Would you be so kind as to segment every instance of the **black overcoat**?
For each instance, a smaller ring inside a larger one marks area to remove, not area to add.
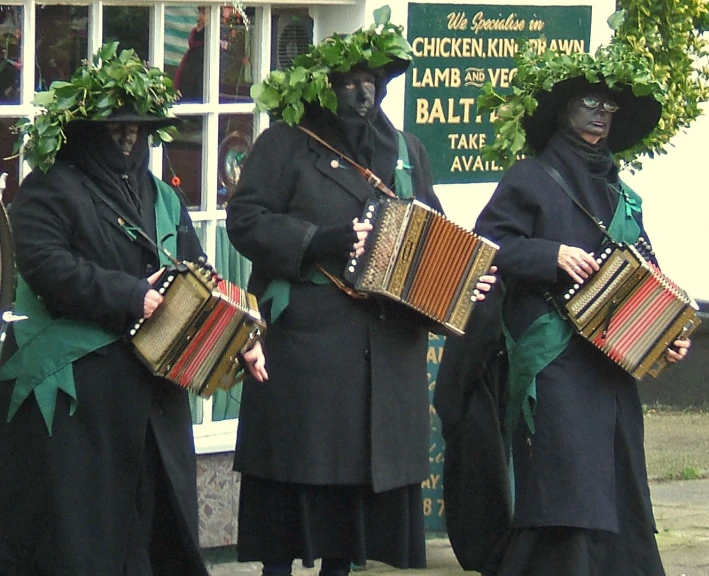
[[[614,437],[620,428],[626,441],[633,475],[639,494],[640,508],[638,520],[652,521],[643,445],[643,417],[636,382],[581,336],[574,335],[566,350],[537,376],[537,397],[534,435],[525,430],[517,437],[514,450],[516,482],[514,525],[522,527],[569,526],[618,532],[619,523],[614,461]],[[569,284],[571,280],[556,266],[560,244],[580,247],[589,252],[597,251],[603,239],[601,231],[572,201],[535,158],[516,162],[506,173],[489,202],[480,214],[475,227],[477,232],[499,243],[500,250],[495,261],[507,286],[503,319],[515,341],[535,319],[552,309],[542,294]],[[607,197],[581,197],[589,210],[608,225],[613,212]],[[541,156],[571,182],[576,176],[546,150]],[[636,217],[645,236],[639,212]]]
[[[236,192],[227,206],[227,230],[234,246],[254,263],[250,289],[259,297],[273,278],[291,282],[290,304],[280,317],[269,325],[265,342],[268,382],[261,384],[248,380],[244,384],[235,458],[235,469],[252,475],[280,481],[310,484],[368,484],[378,492],[422,481],[428,473],[429,424],[426,361],[428,323],[400,305],[378,298],[356,300],[332,285],[311,283],[301,269],[301,258],[317,226],[343,224],[361,216],[364,201],[375,196],[374,189],[347,163],[297,128],[275,123],[258,138],[242,172]],[[440,208],[432,188],[427,156],[419,140],[407,135],[415,196],[424,202]],[[329,134],[324,139],[337,148],[338,142]],[[344,262],[329,263],[342,270]]]
[[[76,412],[69,416],[69,397],[59,392],[51,437],[48,432],[32,395],[8,424],[6,420],[13,381],[0,382],[0,556],[6,574],[27,574],[27,565],[35,571],[58,576],[122,576],[127,553],[142,531],[135,515],[137,491],[141,472],[149,422],[168,481],[157,488],[166,492],[177,506],[176,522],[190,561],[184,574],[204,574],[198,548],[195,455],[187,393],[166,381],[152,376],[137,358],[130,343],[121,339],[76,361],[73,366],[77,398]],[[60,161],[45,174],[36,170],[24,180],[9,213],[15,237],[17,268],[34,292],[42,298],[53,317],[65,315],[99,324],[121,335],[132,320],[131,312],[141,311],[148,285],[145,278],[158,268],[157,250],[139,238],[134,242],[119,228],[116,214],[96,196],[86,176],[72,166]],[[185,209],[178,232],[178,257],[192,260],[203,254]],[[13,571],[11,561],[22,565]]]

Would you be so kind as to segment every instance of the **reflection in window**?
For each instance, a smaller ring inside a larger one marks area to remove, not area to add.
[[[253,116],[249,114],[236,114],[234,115],[221,115],[219,123],[218,176],[217,205],[223,207],[234,190],[240,174],[243,163],[250,149],[253,139]]]
[[[204,48],[205,28],[209,21],[209,7],[194,5],[167,6],[165,10],[165,71],[173,77],[175,88],[181,92],[183,102],[203,102],[203,71],[205,63],[205,52]]]
[[[220,51],[220,80],[219,84],[220,102],[249,101],[250,97],[249,93],[253,80],[252,55],[254,48],[252,44],[254,37],[252,32],[256,25],[254,8],[246,8],[242,13],[232,6],[225,6],[221,8]]]
[[[88,6],[63,6],[44,5],[36,7],[36,90],[47,90],[52,82],[56,80],[68,80],[76,69],[81,65],[81,61],[88,58],[87,52],[88,20]]]
[[[5,205],[9,204],[14,198],[19,185],[19,158],[4,160],[0,163],[0,173],[4,172],[8,174],[6,182],[6,188],[2,196],[2,200]],[[18,118],[11,118],[5,117],[0,119],[0,158],[4,159],[12,156],[13,148],[17,135],[11,132],[10,128],[16,124]]]
[[[0,103],[7,104],[15,104],[20,102],[21,60],[22,18],[22,7],[14,6],[0,5]]]
[[[205,37],[210,37],[206,29],[210,21],[210,7],[195,5],[167,6],[165,10],[165,71],[173,77],[176,87],[182,95],[182,102],[204,102]],[[252,7],[239,12],[232,6],[221,6],[220,11],[220,27],[218,41],[220,46],[219,69],[219,102],[250,101],[249,91],[252,81],[252,68],[251,59],[253,35],[251,31],[254,25],[255,12]]]
[[[143,60],[147,60],[149,55],[149,34],[150,12],[149,7],[121,6],[105,6],[103,10],[103,43],[119,41],[119,50],[126,49],[134,49],[139,57]]]
[[[180,189],[187,202],[189,208],[198,210],[202,208],[201,193],[203,140],[203,117],[184,117],[182,122],[178,127],[178,133],[173,142],[163,145],[163,172],[162,176],[165,181]]]

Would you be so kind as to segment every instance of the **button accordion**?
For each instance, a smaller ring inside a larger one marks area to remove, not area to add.
[[[161,376],[190,391],[203,397],[209,397],[218,389],[228,389],[238,382],[237,375],[242,368],[241,355],[253,340],[264,333],[266,326],[259,313],[255,296],[220,278],[207,263],[201,262],[197,265],[183,261],[175,267],[167,269],[155,286],[165,299],[149,318],[140,318],[129,331],[129,336],[139,357],[153,374]]]
[[[575,284],[554,299],[561,312],[573,323],[575,330],[638,380],[647,374],[655,378],[667,365],[666,352],[675,340],[689,337],[701,322],[696,314],[698,307],[692,298],[661,272],[657,266],[645,259],[634,245],[608,243],[602,248],[597,259],[600,269],[582,285]]]
[[[486,274],[499,247],[488,240],[459,226],[419,201],[409,201],[392,198],[380,198],[366,202],[361,221],[372,223],[373,227],[365,242],[365,252],[359,257],[354,257],[349,260],[343,274],[345,282],[361,293],[382,295],[402,303],[440,324],[446,332],[461,335],[476,301],[476,285],[482,275]]]

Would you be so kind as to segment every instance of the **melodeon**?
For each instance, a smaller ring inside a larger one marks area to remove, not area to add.
[[[218,277],[208,264],[183,262],[166,271],[155,287],[164,297],[163,302],[149,318],[137,321],[128,333],[139,357],[151,371],[202,397],[209,397],[218,389],[229,389],[238,381],[237,374],[242,368],[240,357],[251,341],[264,333],[266,326],[259,313],[256,299],[253,295]]]
[[[582,285],[575,284],[556,299],[557,305],[573,324],[577,332],[587,339],[638,380],[647,374],[655,378],[667,365],[666,352],[675,340],[689,337],[700,323],[695,302],[652,263],[646,260],[635,246],[609,243],[602,248],[597,259],[600,269]]]
[[[418,201],[409,201],[391,198],[379,198],[367,202],[360,221],[373,223],[373,231],[367,236],[364,255],[349,260],[343,274],[345,282],[360,292],[383,295],[404,304],[440,324],[447,332],[462,335],[466,324],[476,301],[476,284],[481,276],[486,274],[499,247],[488,240],[465,229]]]

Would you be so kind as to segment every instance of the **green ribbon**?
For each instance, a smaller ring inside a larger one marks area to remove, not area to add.
[[[51,436],[57,396],[60,390],[70,397],[70,416],[75,413],[78,403],[73,372],[73,362],[100,348],[118,340],[121,336],[106,330],[95,324],[64,318],[53,318],[40,298],[33,293],[23,278],[19,275],[14,305],[15,313],[29,317],[14,324],[13,329],[18,349],[0,369],[0,380],[15,380],[8,413],[7,422],[11,420],[29,395],[34,394],[49,435]],[[161,180],[155,178],[157,192],[155,205],[156,230],[159,241],[164,238],[163,247],[171,254],[177,254],[177,234],[182,208],[174,190]],[[172,261],[160,250],[158,254],[161,265],[169,265]],[[137,236],[133,231],[133,236],[129,235],[134,241]]]

